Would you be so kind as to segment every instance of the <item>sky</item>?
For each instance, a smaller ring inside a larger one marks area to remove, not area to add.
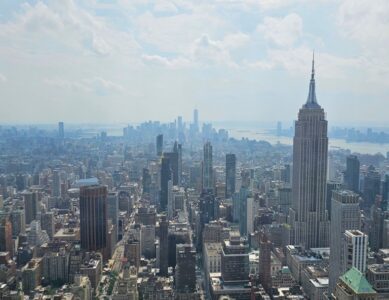
[[[0,123],[55,123],[60,121],[79,123],[132,123],[150,120],[170,121],[180,115],[187,121],[191,119],[194,107],[200,110],[200,121],[256,121],[260,122],[291,121],[296,119],[298,110],[307,99],[313,49],[315,53],[317,100],[325,110],[330,124],[389,125],[389,1],[383,0],[352,0],[241,0],[59,0],[37,1],[2,0],[0,6]]]

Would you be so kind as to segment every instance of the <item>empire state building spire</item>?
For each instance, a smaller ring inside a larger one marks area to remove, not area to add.
[[[314,59],[314,54],[313,52],[312,66],[312,70],[310,83],[309,88],[309,92],[306,104],[303,106],[306,108],[320,108],[320,106],[317,102],[316,94],[315,89],[315,78]]]
[[[316,102],[314,68],[314,59],[312,65],[312,72],[309,89],[309,93],[307,101],[299,111],[298,115],[298,119],[295,123],[295,133],[293,143],[293,158],[292,207],[290,210],[291,240],[292,244],[302,246],[306,249],[320,247],[328,247],[329,239],[329,230],[328,213],[326,209],[326,187],[327,169],[328,141],[327,130],[328,124],[326,119],[324,109]]]

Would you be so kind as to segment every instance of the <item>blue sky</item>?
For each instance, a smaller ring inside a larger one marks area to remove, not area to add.
[[[186,120],[191,117],[193,108],[199,108],[202,120],[223,121],[227,120],[268,122],[277,120],[290,121],[296,118],[297,112],[307,97],[312,54],[315,48],[317,89],[318,102],[325,108],[330,124],[357,124],[388,125],[389,97],[389,58],[387,51],[389,44],[389,1],[349,0],[345,1],[331,0],[199,0],[195,1],[173,0],[150,1],[146,0],[76,0],[24,1],[4,0],[0,2],[0,122],[37,123],[64,121],[69,122],[137,122],[149,119],[167,121],[181,114]]]

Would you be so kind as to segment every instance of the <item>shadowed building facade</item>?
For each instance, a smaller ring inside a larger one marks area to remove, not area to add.
[[[93,185],[91,186],[80,186],[80,220],[81,242],[81,246],[84,250],[91,251],[101,251],[103,252],[107,245],[107,186]]]

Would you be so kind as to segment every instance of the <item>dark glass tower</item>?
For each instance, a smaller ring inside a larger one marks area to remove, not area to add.
[[[176,250],[176,257],[175,280],[175,284],[176,290],[180,293],[194,293],[196,290],[196,275],[195,271],[196,265],[196,252],[191,244],[178,244]]]
[[[212,150],[212,146],[210,142],[208,142],[204,145],[203,152],[203,160],[202,181],[202,186],[203,190],[213,190],[214,187],[213,182],[213,163]]]
[[[157,156],[161,156],[163,152],[163,135],[161,134],[159,134],[156,139],[156,148]]]
[[[88,251],[103,251],[107,245],[107,186],[94,185],[92,186],[82,186],[80,189],[80,219],[81,241],[81,247]]]
[[[161,180],[160,201],[160,207],[161,211],[166,211],[167,208],[169,188],[169,182],[172,178],[172,173],[170,165],[170,159],[164,156],[165,157],[162,157],[161,166]]]
[[[360,163],[357,156],[353,155],[348,155],[346,161],[345,182],[347,189],[352,191],[356,193],[359,193],[359,181],[360,167]]]
[[[235,154],[227,154],[226,157],[226,198],[230,198],[235,193],[236,177],[236,158]]]
[[[297,245],[307,248],[328,246],[329,238],[329,226],[328,217],[326,209],[326,188],[327,166],[328,143],[327,130],[327,123],[324,110],[317,102],[315,90],[315,83],[314,62],[313,60],[311,78],[309,88],[309,93],[307,101],[300,110],[298,114],[298,119],[295,124],[295,134],[293,144],[293,178],[292,183],[293,203],[290,216],[293,229],[292,236],[292,242]]]
[[[166,216],[162,216],[159,224],[160,236],[160,273],[158,273],[162,276],[167,276],[168,274],[168,228],[169,224],[166,218]]]

